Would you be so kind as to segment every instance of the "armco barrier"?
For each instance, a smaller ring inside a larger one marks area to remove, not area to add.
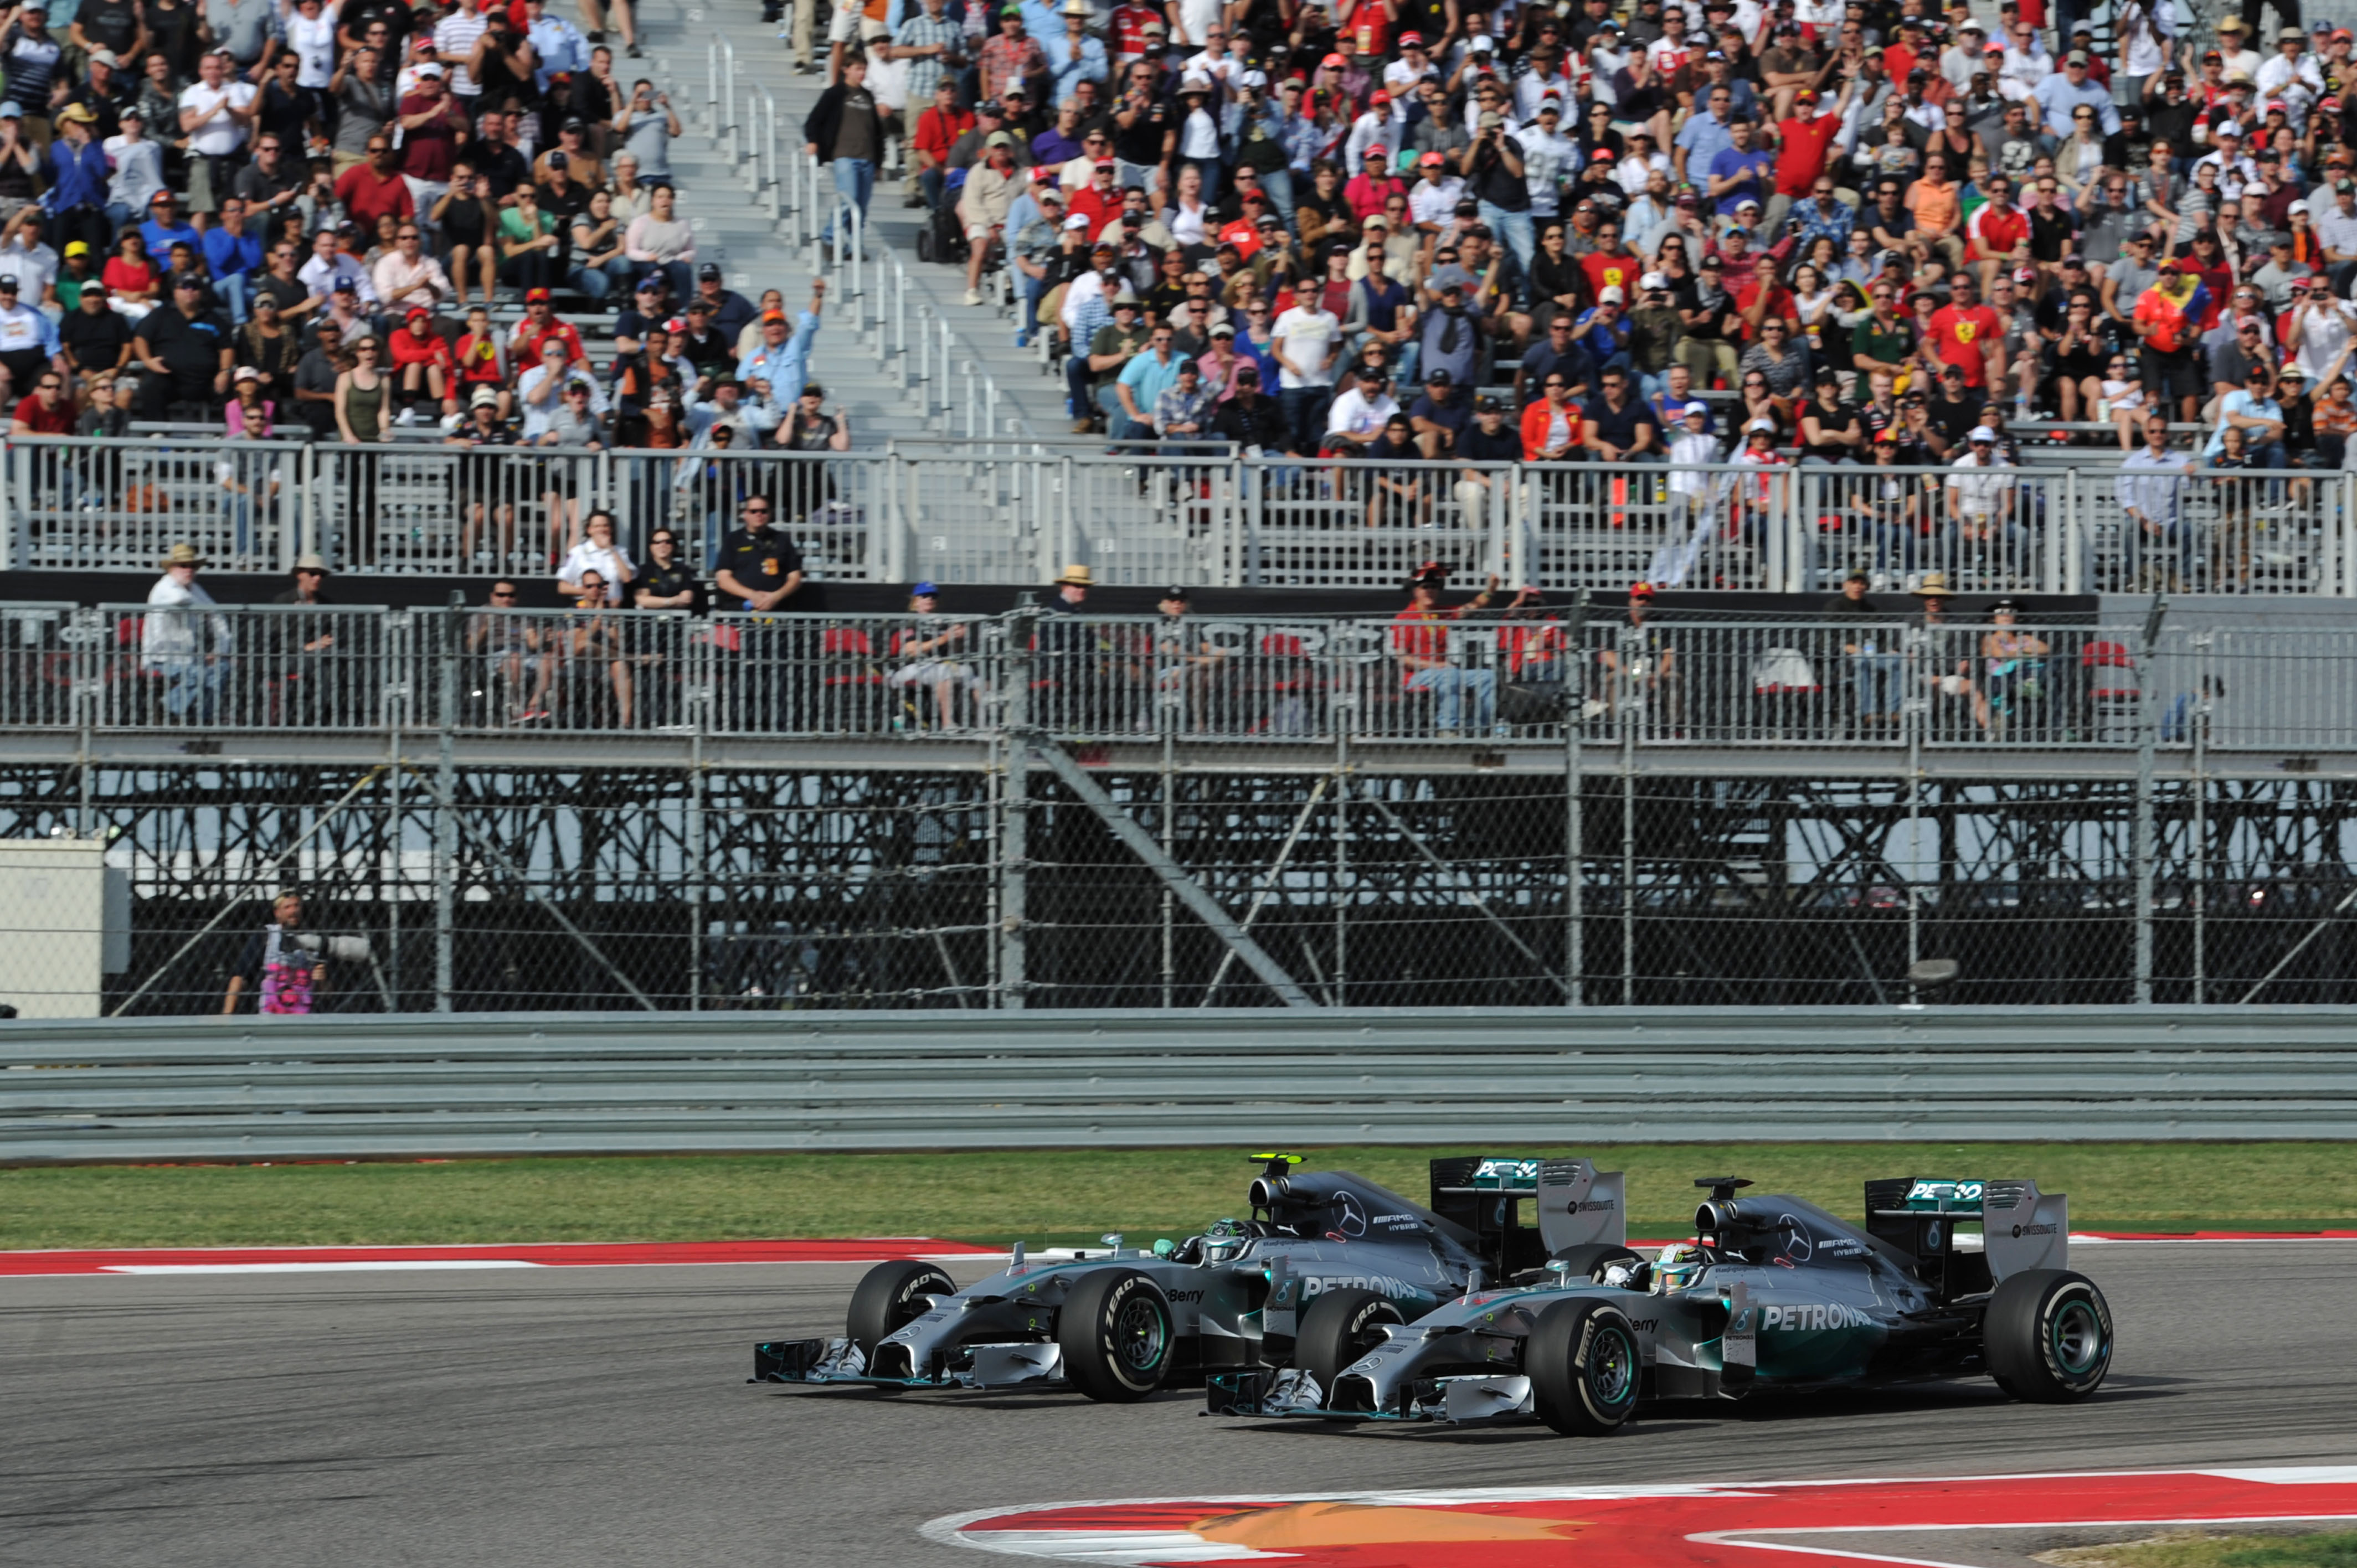
[[[1351,1011],[1297,1016],[1264,1011],[924,1017],[816,1013],[673,1022],[518,1015],[424,1020],[151,1020],[0,1026],[0,1161],[290,1158],[743,1150],[1167,1146],[1359,1142],[1553,1146],[1611,1141],[2357,1138],[2357,1009],[2249,1007],[2226,1015],[2162,1009],[1791,1009],[1734,1020],[1698,1010]]]

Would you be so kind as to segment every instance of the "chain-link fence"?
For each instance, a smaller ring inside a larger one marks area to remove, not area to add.
[[[276,970],[316,970],[301,1004],[331,1009],[1191,1006],[1221,1004],[1862,1004],[1902,999],[1916,960],[1957,959],[1957,998],[2005,1003],[2341,1001],[2357,883],[2357,725],[2346,706],[2357,641],[2333,626],[2142,618],[1747,617],[1563,607],[1494,618],[931,618],[67,607],[1,606],[0,1001],[29,1013],[200,1012],[253,1007]],[[302,891],[295,950],[268,938],[273,894]]]

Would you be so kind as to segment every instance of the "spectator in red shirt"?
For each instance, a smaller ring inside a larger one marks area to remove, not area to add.
[[[1816,179],[1824,172],[1831,143],[1843,125],[1842,114],[1817,113],[1818,96],[1814,90],[1803,88],[1794,96],[1794,115],[1777,124],[1775,130],[1778,156],[1774,193],[1770,199],[1763,232],[1772,236],[1780,232],[1784,218],[1791,209],[1809,198]]]
[[[366,160],[345,170],[335,183],[335,195],[366,233],[374,233],[381,217],[389,214],[398,221],[416,216],[415,203],[406,179],[397,166],[394,151],[388,136],[382,133],[369,138]]]
[[[1492,574],[1483,590],[1469,603],[1445,609],[1439,606],[1439,593],[1447,586],[1448,570],[1437,561],[1424,563],[1411,582],[1412,603],[1394,617],[1392,650],[1401,667],[1405,690],[1435,694],[1434,725],[1444,738],[1458,736],[1470,698],[1469,728],[1485,736],[1492,725],[1496,693],[1495,670],[1458,667],[1450,658],[1449,626],[1470,609],[1488,609],[1499,580]]]
[[[45,369],[39,372],[33,392],[19,401],[13,411],[11,435],[63,435],[73,434],[75,415],[71,403],[63,396],[63,379],[56,370]]]
[[[2000,382],[2005,328],[1995,311],[1979,303],[1979,287],[1969,274],[1958,274],[1952,284],[1952,303],[1932,313],[1927,329],[1935,355],[1942,363],[1956,367],[1968,388],[1981,390]]]
[[[1123,192],[1116,187],[1117,162],[1109,156],[1094,160],[1088,183],[1071,193],[1069,212],[1088,219],[1086,232],[1093,239],[1103,234],[1104,231],[1117,220],[1123,206]]]
[[[1351,178],[1345,187],[1344,197],[1355,218],[1362,224],[1368,217],[1383,212],[1388,199],[1395,193],[1405,199],[1408,188],[1404,181],[1387,174],[1389,149],[1382,145],[1369,146],[1363,156],[1361,172]]]
[[[586,362],[586,348],[576,328],[554,316],[549,289],[536,286],[526,292],[524,318],[519,322],[509,340],[508,353],[511,363],[529,367],[538,366],[543,343],[553,337],[565,344],[570,365]]]
[[[433,329],[431,310],[421,305],[409,307],[403,329],[389,334],[390,364],[396,377],[396,401],[405,409],[430,398],[443,414],[457,414],[460,409],[456,394],[456,361],[449,342]]]
[[[1596,249],[1578,261],[1588,279],[1591,296],[1600,299],[1606,287],[1620,288],[1624,300],[1634,296],[1645,267],[1643,260],[1625,244],[1618,222],[1609,218],[1598,224],[1596,234]]]
[[[963,134],[975,126],[974,115],[959,106],[955,80],[945,72],[936,85],[933,103],[920,113],[910,148],[917,157],[920,195],[929,209],[940,209],[945,184],[949,152]]]
[[[1991,286],[1999,269],[2010,265],[2017,250],[2027,243],[2029,232],[2028,216],[2011,201],[2011,182],[2003,175],[1991,175],[1986,182],[1987,200],[1967,223],[1967,252],[1980,273],[1980,286],[1985,292]]]
[[[1791,291],[1781,283],[1775,256],[1763,252],[1751,258],[1751,276],[1736,287],[1737,327],[1746,345],[1758,339],[1760,324],[1771,316],[1785,320],[1792,331],[1797,335],[1800,326],[1796,302]]]

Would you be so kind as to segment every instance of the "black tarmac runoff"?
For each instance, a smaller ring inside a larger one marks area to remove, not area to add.
[[[2347,1304],[2357,1292],[2357,1241],[2076,1244],[2071,1262],[2104,1289],[2119,1324],[2115,1368],[2101,1394],[2075,1407],[2015,1405],[1985,1380],[1874,1393],[1652,1409],[1609,1440],[1561,1439],[1541,1426],[1386,1430],[1203,1418],[1200,1391],[1112,1407],[1069,1394],[898,1394],[748,1384],[755,1340],[835,1334],[861,1265],[805,1264],[0,1278],[0,1563],[11,1568],[372,1568],[376,1565],[980,1564],[981,1555],[920,1537],[926,1520],[971,1509],[1077,1499],[1424,1487],[1717,1481],[2357,1462],[2357,1359],[2350,1357]],[[1961,1563],[2019,1563],[2051,1542],[1910,1541],[1877,1548]],[[989,1273],[988,1259],[948,1265],[961,1283]]]

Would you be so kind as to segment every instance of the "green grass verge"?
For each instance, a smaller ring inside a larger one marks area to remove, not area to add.
[[[1036,1244],[1088,1240],[1111,1229],[1136,1240],[1188,1234],[1220,1216],[1243,1213],[1244,1150],[554,1158],[414,1164],[19,1167],[0,1169],[0,1248],[675,1240],[923,1235],[998,1243],[1021,1236]],[[2069,1192],[2075,1227],[2141,1230],[2340,1228],[2357,1225],[2357,1206],[2345,1185],[2347,1145],[2290,1143],[2203,1144],[1688,1144],[1585,1149],[1605,1168],[1628,1170],[1632,1236],[1682,1234],[1692,1214],[1694,1176],[1733,1172],[1849,1216],[1859,1209],[1865,1178],[1917,1175],[2035,1177],[2045,1190]],[[1296,1151],[1422,1198],[1432,1155],[1478,1151],[1360,1147]]]
[[[2148,1540],[2116,1545],[2065,1549],[2040,1555],[2040,1561],[2061,1568],[2357,1568],[2357,1533],[2337,1532],[2291,1537],[2210,1535],[2198,1531],[2168,1531]]]

